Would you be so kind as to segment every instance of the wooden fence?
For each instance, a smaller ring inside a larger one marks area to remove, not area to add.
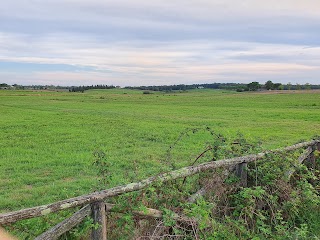
[[[111,212],[116,211],[115,205],[104,202],[107,198],[139,190],[146,188],[155,182],[165,182],[176,179],[191,176],[204,171],[224,167],[235,167],[236,174],[240,177],[242,186],[246,186],[247,177],[245,169],[248,163],[261,159],[268,154],[273,154],[281,152],[288,152],[303,148],[307,148],[298,160],[301,163],[307,160],[313,165],[315,160],[313,153],[316,149],[320,151],[320,140],[313,140],[297,144],[283,148],[245,156],[208,162],[193,166],[186,167],[170,172],[161,174],[157,176],[153,176],[141,181],[96,192],[64,200],[49,204],[7,213],[0,214],[0,225],[5,225],[16,222],[20,220],[33,218],[46,215],[55,212],[80,206],[82,208],[71,216],[36,238],[37,240],[52,239],[56,239],[63,234],[67,232],[80,223],[88,216],[91,216],[95,224],[100,227],[92,230],[91,238],[95,240],[105,240],[107,237],[106,224],[106,212]],[[149,208],[145,211],[133,211],[133,214],[158,218],[162,218],[162,212],[158,210]],[[176,214],[173,216],[176,220],[189,221],[186,217]],[[199,195],[203,194],[203,190],[199,190],[196,194],[192,196],[190,201]],[[294,168],[286,173],[290,177],[294,172]]]

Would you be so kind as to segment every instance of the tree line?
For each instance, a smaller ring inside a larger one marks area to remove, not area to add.
[[[111,89],[116,88],[115,86],[111,85],[93,85],[89,86],[74,86],[69,88],[69,92],[82,92],[82,94],[85,90],[94,89]]]
[[[145,90],[154,91],[163,91],[167,92],[174,91],[184,91],[194,89],[204,89],[202,88],[211,89],[218,89],[235,90],[238,88],[245,87],[246,85],[247,84],[235,83],[211,83],[209,84],[193,84],[187,85],[183,84],[175,85],[169,85],[149,86],[144,86],[132,87],[128,86],[124,88],[129,89]]]
[[[295,84],[287,83],[289,84],[274,83],[270,80],[268,80],[265,84],[261,84],[258,82],[252,82],[246,85],[246,87],[237,89],[237,91],[249,91],[268,90],[303,90],[320,89],[320,85],[310,84],[309,83],[303,84]]]
[[[275,90],[299,90],[320,89],[320,85],[310,84],[309,83],[303,84],[292,84],[289,82],[288,84],[274,83],[270,80],[266,81],[263,85],[256,81],[247,84],[241,83],[216,83],[194,84],[163,85],[141,86],[134,86],[136,87],[128,86],[124,89],[133,89],[145,91],[161,91],[165,92],[178,91],[185,91],[195,89],[213,89],[232,90],[240,92],[247,91]],[[94,89],[107,89],[120,88],[119,86],[107,85],[76,86],[67,86],[41,85],[21,85],[15,84],[11,85],[4,83],[0,83],[0,89],[12,89],[21,90],[25,89],[40,90],[59,90],[63,89],[70,92],[83,92],[87,90]]]
[[[306,83],[307,84],[295,84],[287,83],[289,84],[273,83],[270,79],[266,83],[262,84],[255,81],[248,84],[236,83],[222,83],[200,84],[193,84],[187,85],[183,84],[175,85],[145,86],[131,87],[124,87],[127,89],[134,89],[146,91],[163,91],[167,92],[174,91],[184,91],[194,89],[202,89],[204,88],[209,89],[213,89],[234,90],[239,92],[248,91],[271,90],[301,90],[316,89],[320,89],[320,85],[314,85]]]

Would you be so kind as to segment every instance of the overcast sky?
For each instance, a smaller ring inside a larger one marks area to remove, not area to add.
[[[270,79],[274,82],[320,84],[320,0],[154,0],[113,0],[12,0],[0,2],[0,82],[23,84],[73,85],[110,84],[124,86],[204,83],[223,82],[237,82],[248,83],[252,81],[263,83]]]

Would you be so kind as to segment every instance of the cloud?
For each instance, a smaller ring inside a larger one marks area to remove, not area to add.
[[[130,18],[151,19],[162,19],[166,16],[169,20],[176,19],[189,19],[193,21],[198,19],[202,20],[231,19],[235,17],[248,18],[252,17],[271,16],[295,16],[315,18],[319,18],[318,10],[320,7],[319,1],[313,0],[281,0],[283,1],[273,0],[266,1],[258,0],[244,0],[240,1],[228,0],[223,1],[217,0],[156,0],[150,1],[142,0],[130,1],[124,0],[112,1],[108,0],[104,1],[96,0],[48,0],[44,1],[32,0],[13,0],[2,3],[0,7],[2,16],[12,16],[16,18],[25,19],[54,20],[58,18],[64,20],[81,19],[89,21],[96,21],[100,19],[106,19],[110,16],[126,16]],[[94,18],[85,19],[90,16]],[[59,16],[54,14],[59,13]]]
[[[308,0],[301,2],[300,0],[267,1],[247,0],[234,2],[230,0],[221,2],[216,0],[206,1],[141,1],[58,1],[23,1],[11,0],[0,5],[0,28],[9,32],[29,33],[40,35],[61,32],[69,32],[97,36],[104,40],[142,39],[163,40],[202,39],[222,39],[248,41],[254,40],[260,42],[295,41],[300,44],[302,43],[317,44],[320,32],[318,21],[320,17],[317,10],[320,7],[318,1]]]

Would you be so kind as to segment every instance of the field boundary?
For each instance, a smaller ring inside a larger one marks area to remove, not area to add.
[[[314,140],[306,142],[300,143],[290,146],[269,151],[238,157],[208,162],[200,164],[196,166],[190,166],[166,173],[159,174],[159,175],[150,177],[141,181],[104,190],[64,200],[49,204],[7,213],[0,214],[0,225],[10,224],[20,220],[33,218],[42,216],[67,209],[78,207],[83,207],[73,215],[36,238],[37,240],[44,239],[56,239],[63,234],[82,222],[87,216],[91,216],[94,222],[98,228],[92,230],[92,239],[106,239],[106,212],[116,211],[113,204],[103,202],[108,198],[126,193],[140,190],[146,188],[156,182],[162,183],[173,180],[190,176],[209,170],[225,167],[235,167],[237,176],[238,174],[242,186],[246,186],[247,177],[245,171],[247,164],[263,158],[267,155],[282,152],[288,152],[303,148],[307,148],[298,160],[301,163],[307,160],[314,164],[315,158],[313,154],[316,150],[320,151],[320,140]],[[158,218],[161,218],[162,212],[158,210],[147,208],[146,211],[135,211],[134,214]],[[182,221],[191,221],[193,220],[177,214],[172,217]],[[295,172],[290,170],[286,173],[289,177]]]

